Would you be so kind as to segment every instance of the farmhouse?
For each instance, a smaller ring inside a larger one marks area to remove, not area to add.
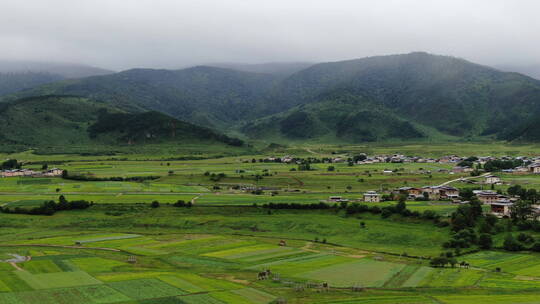
[[[482,203],[492,205],[492,204],[505,203],[513,203],[518,200],[518,197],[510,197],[496,193],[495,191],[485,190],[474,190],[473,192]]]
[[[502,195],[499,194],[494,191],[488,190],[474,190],[473,192],[482,203],[487,204],[492,204],[490,203],[496,202],[500,199]]]
[[[53,169],[48,170],[43,173],[43,175],[48,176],[61,176],[63,172],[63,170],[56,168],[51,168]]]
[[[380,202],[380,195],[375,191],[369,191],[365,193],[364,194],[364,202]]]
[[[485,183],[488,184],[498,184],[502,181],[501,180],[498,176],[490,175],[485,177]]]
[[[455,199],[459,198],[460,193],[458,189],[453,187],[447,186],[440,186],[442,187],[438,187],[438,190],[440,199]]]
[[[492,203],[491,204],[490,209],[492,214],[499,216],[510,216],[511,212],[511,207],[512,207],[514,203],[509,201],[503,200],[505,201],[500,201]]]
[[[524,166],[521,166],[514,168],[515,169],[511,172],[514,174],[525,174],[529,172],[530,171],[528,167]],[[540,173],[540,168],[539,171]]]
[[[409,199],[415,199],[419,197],[422,197],[423,191],[422,193],[422,189],[418,188],[408,187],[403,187],[398,189],[397,188],[397,193],[400,194],[405,194],[407,195]]]
[[[535,174],[540,174],[540,163],[535,163],[529,166],[529,171]]]

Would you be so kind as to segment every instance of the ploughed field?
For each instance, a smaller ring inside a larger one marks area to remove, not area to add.
[[[19,160],[32,162],[24,167],[39,169],[45,161],[72,174],[99,178],[156,176],[142,181],[83,181],[59,178],[0,178],[0,206],[12,208],[32,208],[63,195],[69,200],[86,200],[95,202],[89,209],[61,211],[51,216],[0,213],[0,303],[281,303],[375,303],[540,303],[540,255],[527,252],[514,253],[492,250],[466,253],[457,260],[469,262],[470,268],[430,268],[428,258],[438,256],[450,232],[449,227],[438,227],[427,221],[393,215],[388,218],[368,213],[348,215],[341,209],[315,210],[271,210],[262,206],[268,203],[319,203],[336,194],[352,201],[361,200],[363,192],[410,186],[437,185],[466,175],[438,171],[451,169],[453,165],[433,163],[349,165],[345,164],[312,164],[312,171],[298,171],[297,164],[265,163],[257,160],[271,155],[253,155],[195,160],[171,160],[170,156],[138,155],[119,156],[39,155],[24,153],[15,156]],[[450,214],[457,206],[447,201],[407,201],[407,208],[413,211],[433,210],[443,216]],[[516,176],[501,173],[503,180],[540,190],[540,178],[533,175]],[[301,157],[318,157],[331,155],[325,147],[287,151]],[[179,200],[193,203],[191,208],[172,206]],[[263,187],[262,193],[252,194],[250,188]],[[381,202],[368,205],[388,206],[396,202]],[[502,237],[494,237],[495,245],[500,247]],[[466,183],[456,182],[452,186],[465,188]],[[159,208],[150,208],[153,201],[160,202]],[[391,174],[382,174],[384,169],[396,171]],[[335,166],[335,171],[328,171],[328,165]],[[13,262],[15,255],[23,258]],[[507,184],[496,187],[505,190]],[[392,148],[378,147],[389,152]]]

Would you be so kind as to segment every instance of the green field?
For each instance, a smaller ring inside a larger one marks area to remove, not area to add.
[[[51,216],[0,213],[0,260],[11,259],[13,253],[30,259],[14,264],[0,262],[0,303],[16,304],[37,303],[130,303],[150,304],[155,303],[271,303],[280,299],[297,303],[540,303],[540,255],[526,251],[512,252],[497,250],[465,252],[456,259],[470,263],[470,268],[431,268],[428,260],[444,251],[442,244],[449,239],[450,227],[434,225],[432,221],[396,215],[384,218],[379,214],[364,213],[347,215],[343,209],[313,210],[268,209],[261,206],[268,203],[288,203],[311,204],[329,200],[329,196],[338,195],[358,203],[366,190],[383,191],[405,186],[437,185],[467,175],[443,173],[437,170],[453,168],[451,164],[425,163],[389,163],[349,166],[345,163],[332,164],[316,163],[311,171],[298,171],[296,164],[258,162],[258,159],[274,155],[294,155],[304,157],[351,155],[358,152],[416,154],[435,156],[450,154],[532,155],[537,146],[461,144],[431,145],[416,145],[294,146],[263,154],[216,157],[211,152],[196,160],[171,160],[185,154],[157,153],[92,156],[75,154],[39,155],[28,152],[0,156],[30,162],[25,167],[37,169],[45,162],[77,174],[102,178],[115,177],[156,176],[160,178],[141,182],[127,181],[78,181],[59,178],[0,178],[0,206],[11,208],[32,208],[63,195],[69,200],[84,199],[95,203],[89,209],[61,211]],[[444,219],[458,207],[448,201],[406,201],[408,210],[421,212],[432,210]],[[504,190],[512,183],[540,190],[539,176],[500,174],[510,184],[498,185],[495,189]],[[395,201],[366,204],[379,207],[394,206]],[[267,280],[258,280],[258,272],[271,270]],[[173,207],[178,200],[192,203],[192,207]],[[252,194],[249,187],[265,187],[261,194]],[[494,236],[495,245],[501,245],[505,234]],[[454,182],[455,187],[470,187],[466,183]],[[153,201],[161,202],[159,208],[150,208]],[[212,173],[225,175],[217,179],[210,178]],[[398,170],[391,174],[382,174],[385,169]],[[323,283],[329,283],[329,290],[319,287]],[[336,166],[334,171],[327,171],[329,165]]]

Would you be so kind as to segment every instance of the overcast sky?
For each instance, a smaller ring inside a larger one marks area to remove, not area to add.
[[[118,70],[136,67],[157,67],[172,68],[212,62],[241,62],[250,63],[288,61],[332,61],[376,55],[421,51],[461,57],[487,65],[514,64],[540,64],[540,0],[296,0],[6,0],[0,0],[0,59],[78,62]]]

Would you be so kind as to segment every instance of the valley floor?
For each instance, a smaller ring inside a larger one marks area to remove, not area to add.
[[[468,262],[470,267],[429,267],[429,259],[443,252],[442,244],[449,239],[450,227],[436,227],[431,221],[393,215],[387,218],[368,213],[348,215],[343,209],[307,210],[269,209],[262,206],[268,203],[319,203],[336,194],[352,201],[360,200],[364,191],[392,189],[405,186],[439,185],[451,180],[454,187],[466,187],[466,183],[458,180],[466,174],[450,175],[439,169],[450,169],[453,165],[411,163],[358,165],[334,164],[335,171],[327,171],[328,164],[314,164],[311,171],[290,171],[297,165],[258,162],[271,154],[192,160],[160,160],[155,157],[129,156],[121,160],[108,156],[51,156],[23,153],[1,157],[14,157],[31,163],[26,167],[38,169],[45,162],[77,174],[99,178],[145,176],[159,176],[157,179],[140,181],[81,181],[58,178],[0,178],[0,205],[4,208],[31,208],[64,195],[69,201],[82,199],[95,202],[89,209],[60,211],[50,216],[0,213],[0,261],[0,291],[0,303],[15,304],[38,303],[142,303],[407,303],[540,303],[540,254],[526,251],[516,252],[470,248],[456,259]],[[407,208],[414,211],[432,210],[445,218],[458,207],[447,201],[407,201]],[[495,187],[504,191],[513,183],[540,190],[540,176],[499,174],[506,183]],[[284,153],[304,156],[331,155],[333,148],[310,147],[289,150]],[[266,188],[260,195],[241,189],[245,186]],[[498,234],[493,236],[495,248],[501,247],[504,235]],[[178,200],[192,203],[191,207],[174,207]],[[396,202],[368,203],[368,205],[387,206]],[[382,174],[383,169],[397,170],[395,174]],[[152,201],[159,201],[159,207],[151,208]],[[356,152],[362,148],[348,147]]]

